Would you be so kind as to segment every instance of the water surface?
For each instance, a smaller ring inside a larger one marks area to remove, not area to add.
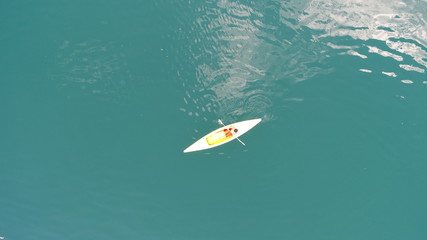
[[[423,239],[427,237],[426,222],[425,155],[427,104],[425,71],[427,67],[427,3],[423,1],[332,1],[327,0],[283,1],[148,1],[144,2],[80,1],[45,1],[34,3],[13,2],[0,4],[0,52],[0,100],[2,108],[0,154],[0,237],[7,239],[243,239],[391,239]],[[248,145],[244,148],[237,141],[202,152],[183,154],[183,150],[203,135],[218,127],[217,120],[222,119],[225,124],[253,118],[263,118],[263,122],[241,138]]]

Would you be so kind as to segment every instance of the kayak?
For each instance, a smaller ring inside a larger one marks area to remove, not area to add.
[[[184,150],[184,153],[198,151],[207,149],[219,146],[229,142],[243,135],[263,120],[261,119],[251,119],[253,120],[248,120],[235,123],[224,126],[213,131],[201,138],[197,141]]]

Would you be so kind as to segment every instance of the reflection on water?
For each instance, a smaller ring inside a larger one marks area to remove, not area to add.
[[[187,91],[184,100],[186,107],[180,109],[189,115],[206,120],[213,118],[221,118],[228,122],[236,120],[260,117],[268,121],[275,118],[274,108],[287,104],[295,98],[303,100],[303,97],[287,97],[289,89],[295,84],[312,78],[319,74],[327,74],[334,70],[324,61],[334,55],[350,55],[364,61],[365,66],[357,70],[367,73],[378,73],[406,84],[421,83],[408,77],[404,73],[424,73],[427,66],[427,25],[422,10],[427,8],[427,3],[420,1],[406,1],[408,2],[377,0],[370,1],[322,0],[302,1],[298,0],[284,1],[272,1],[261,3],[225,0],[218,0],[195,8],[199,17],[190,23],[192,32],[197,34],[190,47],[184,51],[190,51],[194,64],[194,76],[184,80],[183,84]],[[385,60],[390,59],[396,65],[380,64],[373,68],[373,63],[378,56]]]
[[[273,1],[266,5],[257,5],[257,3],[245,4],[235,1],[221,0],[196,8],[199,16],[192,24],[192,32],[199,33],[190,48],[192,58],[198,60],[195,72],[196,83],[191,80],[184,80],[187,91],[184,101],[189,106],[181,110],[192,116],[201,116],[207,121],[206,114],[199,115],[188,109],[206,110],[212,113],[208,118],[222,118],[227,122],[260,117],[267,121],[275,117],[272,108],[277,101],[291,101],[295,98],[286,99],[286,90],[293,84],[310,78],[320,73],[326,73],[330,69],[318,67],[322,60],[328,57],[325,51],[325,46],[319,43],[315,37],[306,38],[311,35],[310,29],[295,28],[285,16],[288,9]]]
[[[396,61],[396,65],[390,68],[400,68],[407,71],[412,71],[424,73],[427,66],[427,28],[426,21],[424,16],[427,3],[422,1],[409,1],[405,2],[376,0],[372,1],[323,1],[315,0],[310,2],[304,10],[305,13],[297,17],[300,22],[313,29],[325,31],[320,37],[327,39],[334,37],[333,41],[342,41],[342,37],[350,37],[354,40],[362,40],[361,45],[352,47],[352,50],[345,52],[348,54],[365,58],[369,56],[359,52],[366,52],[376,54],[385,57],[390,57]],[[393,77],[400,77],[394,72],[384,71],[387,69],[379,69],[383,74]],[[381,48],[377,46],[372,46],[370,40],[374,40],[379,41]],[[414,83],[414,81],[408,80],[400,80],[404,83]],[[331,47],[337,45],[330,43]],[[405,64],[399,63],[405,60]],[[340,48],[333,47],[335,50]]]

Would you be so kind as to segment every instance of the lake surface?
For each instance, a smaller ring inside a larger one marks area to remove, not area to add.
[[[38,1],[3,1],[0,5],[0,199],[0,236],[6,240],[131,239],[158,240],[283,240],[376,240],[427,239],[427,147],[427,77],[427,4],[425,0],[388,1],[382,0],[360,1],[331,0],[249,1],[216,0],[198,1],[84,1],[42,0]],[[221,119],[226,124],[254,118],[264,119],[259,125],[241,137],[246,147],[235,141],[213,149],[184,154],[183,150],[205,134],[219,127],[217,120]]]

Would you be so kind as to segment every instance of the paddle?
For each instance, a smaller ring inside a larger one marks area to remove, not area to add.
[[[226,125],[219,119],[218,118],[218,123],[224,126]],[[243,143],[240,139],[236,137],[236,138],[242,145],[246,146],[245,143]]]

